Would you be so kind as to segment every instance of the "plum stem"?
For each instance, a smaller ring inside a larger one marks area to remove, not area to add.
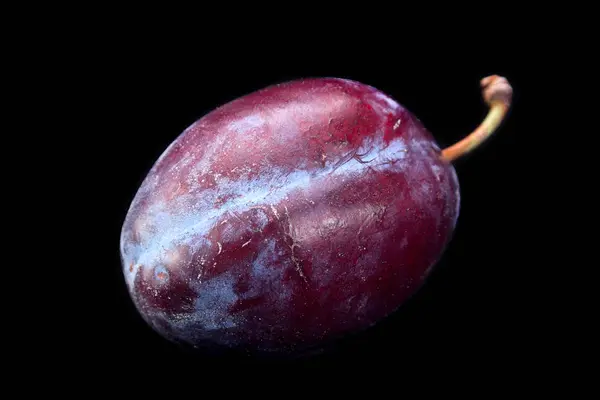
[[[483,89],[483,97],[489,108],[488,114],[481,124],[472,132],[464,138],[456,143],[442,150],[441,155],[442,159],[447,162],[451,162],[475,149],[494,133],[504,119],[511,105],[513,89],[506,78],[496,75],[484,77],[480,82]]]

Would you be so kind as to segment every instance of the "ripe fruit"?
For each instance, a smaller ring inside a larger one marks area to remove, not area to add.
[[[153,166],[135,197],[123,225],[120,248],[126,282],[135,305],[149,325],[169,340],[194,346],[207,345],[275,352],[312,346],[345,333],[365,329],[398,308],[421,284],[442,254],[452,234],[459,211],[459,185],[451,161],[474,148],[497,128],[510,104],[511,88],[504,78],[494,76],[483,79],[484,96],[491,108],[487,118],[476,131],[449,149],[440,150],[431,135],[411,113],[383,93],[367,85],[343,79],[305,79],[272,86],[240,98],[217,109],[200,119],[178,137]]]

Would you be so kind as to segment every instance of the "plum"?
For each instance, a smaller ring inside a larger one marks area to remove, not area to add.
[[[488,116],[470,136],[442,151],[431,134],[414,115],[388,95],[371,86],[342,78],[309,78],[270,86],[227,103],[199,119],[174,140],[152,167],[135,196],[122,226],[120,249],[124,278],[132,300],[144,320],[167,340],[194,347],[205,346],[263,352],[285,352],[311,348],[348,333],[364,330],[399,308],[421,286],[449,243],[459,214],[460,196],[458,179],[452,161],[475,148],[499,126],[509,108],[512,89],[503,77],[491,76],[481,81],[489,108]]]

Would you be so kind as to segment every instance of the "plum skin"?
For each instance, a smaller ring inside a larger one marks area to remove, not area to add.
[[[396,310],[422,285],[451,238],[459,214],[460,194],[454,166],[440,159],[440,150],[431,134],[414,115],[384,93],[368,85],[339,78],[312,78],[271,86],[232,101],[197,120],[170,145],[152,167],[133,200],[122,227],[120,247],[124,276],[131,298],[144,320],[167,340],[193,346],[213,346],[265,352],[277,352],[312,347],[348,332],[362,331]]]

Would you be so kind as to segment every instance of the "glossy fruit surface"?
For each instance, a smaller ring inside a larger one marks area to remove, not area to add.
[[[167,149],[148,174],[131,204],[121,234],[121,253],[126,282],[132,298],[141,315],[159,333],[171,340],[192,345],[213,345],[265,351],[278,351],[314,345],[342,334],[362,330],[394,311],[418,289],[450,240],[459,212],[459,186],[453,166],[442,160],[434,138],[411,113],[381,91],[358,82],[332,78],[298,80],[272,86],[240,98],[209,113],[187,129]]]

